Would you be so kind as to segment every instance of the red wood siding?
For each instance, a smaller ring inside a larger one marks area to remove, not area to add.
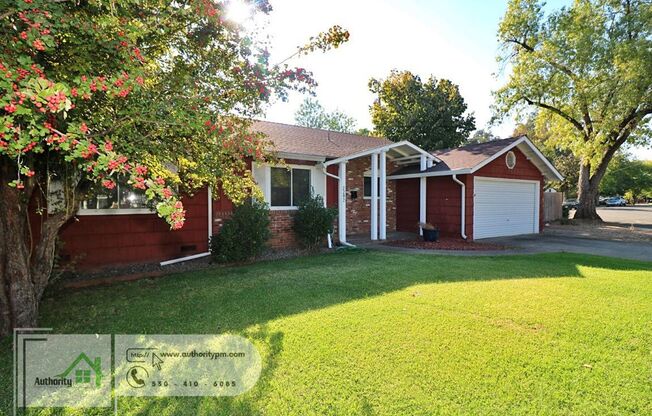
[[[426,193],[427,206],[426,211],[426,221],[439,227],[442,236],[460,236],[460,213],[461,209],[460,200],[461,194],[460,185],[454,182],[450,176],[427,178]],[[419,178],[397,180],[397,230],[408,232],[418,232],[419,210]],[[463,181],[463,176],[459,177]]]
[[[409,179],[396,180],[396,225],[397,231],[408,232],[418,232],[419,210],[419,178]]]
[[[460,186],[449,176],[442,177],[428,177],[427,182],[426,198],[427,202],[426,217],[428,222],[439,226],[443,236],[460,236],[461,195]],[[514,149],[517,161],[513,170],[506,167],[505,156],[501,156],[479,170],[473,175],[458,175],[458,179],[466,184],[466,215],[465,233],[469,239],[473,239],[473,220],[474,176],[540,181],[540,231],[543,226],[543,200],[544,178],[542,174],[534,164],[530,162],[520,150]],[[397,231],[418,232],[419,208],[419,178],[397,180]]]
[[[202,190],[192,197],[182,198],[186,212],[186,222],[181,230],[171,231],[169,225],[155,214],[79,216],[63,227],[60,236],[63,242],[62,255],[74,263],[76,267],[89,268],[112,265],[160,261],[208,251],[207,230],[208,217],[207,208],[207,190]]]
[[[326,192],[327,206],[337,208],[338,204],[338,180],[332,177],[328,176],[327,177]],[[327,167],[327,172],[336,176],[339,176],[339,165],[331,165]]]

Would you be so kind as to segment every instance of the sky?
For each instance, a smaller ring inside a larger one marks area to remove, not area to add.
[[[499,66],[495,59],[498,49],[496,34],[499,22],[506,9],[506,1],[495,0],[272,0],[273,10],[266,19],[264,30],[271,38],[271,63],[280,62],[291,54],[310,37],[337,24],[350,31],[350,40],[339,48],[325,53],[317,52],[288,61],[289,65],[303,67],[312,71],[319,85],[316,90],[317,98],[328,111],[338,109],[355,118],[359,127],[373,128],[368,109],[374,98],[367,85],[370,78],[385,78],[392,69],[409,70],[425,79],[433,74],[436,78],[447,78],[459,85],[470,112],[475,114],[477,129],[486,128],[491,117],[492,91],[500,86],[508,74],[499,72]],[[294,124],[294,113],[305,97],[299,94],[291,94],[288,102],[276,102],[266,112],[267,120]],[[514,120],[506,120],[499,125],[489,127],[493,133],[501,137],[510,137],[514,127]],[[652,149],[631,149],[634,157],[652,160]],[[557,8],[570,3],[570,0],[548,0],[547,9]]]

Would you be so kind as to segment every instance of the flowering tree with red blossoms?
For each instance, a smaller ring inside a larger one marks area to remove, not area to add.
[[[61,227],[74,217],[81,202],[92,192],[114,188],[119,180],[144,191],[158,215],[176,229],[183,227],[184,209],[178,195],[206,186],[221,186],[229,198],[237,202],[258,191],[246,167],[249,160],[263,161],[271,157],[266,139],[249,132],[247,119],[260,114],[264,104],[274,97],[285,98],[289,89],[309,90],[315,85],[310,73],[301,68],[269,64],[265,46],[225,17],[224,3],[211,0],[0,0],[0,36],[4,41],[0,49],[0,335],[9,333],[11,328],[36,326],[38,305],[54,267],[57,236]],[[339,46],[348,39],[348,33],[336,26],[298,49],[299,53]],[[251,2],[260,14],[272,10],[266,1]],[[56,193],[57,204],[48,203]],[[38,213],[38,221],[28,219]]]

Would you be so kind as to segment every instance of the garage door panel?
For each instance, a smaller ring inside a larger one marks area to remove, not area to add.
[[[534,233],[538,231],[536,225],[538,221],[537,215],[538,211],[538,201],[537,196],[538,188],[537,183],[511,180],[499,180],[475,178],[474,193],[474,239]]]

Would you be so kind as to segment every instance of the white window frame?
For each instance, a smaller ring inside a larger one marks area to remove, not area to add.
[[[271,179],[272,181],[271,169],[274,168],[286,169],[282,166],[268,166],[266,186],[266,193],[269,197],[269,202],[268,200],[270,210],[274,211],[291,210],[296,210],[299,208],[295,205],[285,206],[272,206],[272,192]],[[314,188],[313,183],[314,179],[313,170],[313,166],[300,165],[290,164],[286,165],[290,170],[290,172],[295,169],[307,170],[309,173],[309,182],[310,190],[312,193]],[[293,203],[293,187],[292,174],[291,172],[290,183],[290,195],[291,203]]]
[[[149,214],[151,215],[155,214],[155,211],[149,208],[121,208],[95,209],[82,208],[83,201],[81,203],[77,215],[82,216],[94,216],[117,215],[145,215]],[[120,184],[116,182],[116,186],[118,189],[118,198],[120,194]]]

